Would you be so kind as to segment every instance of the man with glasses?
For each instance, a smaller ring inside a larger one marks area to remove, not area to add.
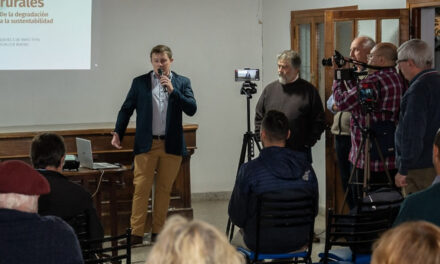
[[[432,49],[424,41],[417,39],[412,39],[402,44],[398,50],[398,67],[404,76],[410,83],[409,88],[402,100],[398,126],[395,137],[398,168],[398,172],[395,176],[395,181],[396,185],[403,188],[405,195],[411,194],[427,188],[431,185],[436,175],[432,161],[432,145],[436,132],[440,126],[440,109],[439,105],[440,99],[440,75],[438,71],[432,69],[433,57]]]
[[[405,85],[404,81],[395,68],[395,62],[397,59],[397,49],[392,43],[379,43],[373,48],[368,56],[368,64],[375,68],[369,68],[369,75],[358,83],[354,80],[344,81],[349,89],[347,90],[343,89],[342,80],[336,80],[332,90],[336,105],[340,111],[349,111],[353,114],[350,123],[352,147],[349,156],[350,161],[358,170],[356,182],[363,182],[364,154],[364,149],[360,149],[363,135],[362,131],[367,128],[366,112],[363,103],[365,103],[365,98],[360,97],[360,92],[367,92],[367,89],[373,91],[373,102],[368,102],[373,108],[369,110],[371,119],[370,120],[371,127],[376,126],[382,126],[391,127],[390,133],[394,134],[395,123],[397,122],[401,98],[405,89]],[[389,181],[386,175],[386,168],[393,176],[396,172],[394,151],[390,151],[383,153],[384,161],[375,155],[370,155],[370,177],[369,181],[373,188],[383,184],[387,184]],[[356,197],[360,197],[361,193],[359,188],[353,188]],[[373,145],[371,151],[378,149]],[[359,152],[359,161],[355,163]],[[393,137],[388,143],[393,144]]]

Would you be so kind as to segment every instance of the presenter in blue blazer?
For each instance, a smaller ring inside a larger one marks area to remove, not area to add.
[[[155,172],[157,172],[156,176],[151,239],[155,243],[156,236],[161,230],[166,219],[172,187],[181,165],[182,156],[186,154],[186,146],[184,140],[182,124],[182,111],[189,116],[193,116],[197,110],[196,101],[188,78],[171,71],[171,65],[173,61],[172,52],[170,48],[164,45],[157,45],[150,51],[150,58],[153,70],[146,74],[134,78],[131,88],[118,114],[111,144],[120,150],[126,128],[134,110],[136,110],[136,130],[134,148],[134,191],[131,216],[132,240],[133,245],[142,244],[147,213],[148,201],[152,187]]]

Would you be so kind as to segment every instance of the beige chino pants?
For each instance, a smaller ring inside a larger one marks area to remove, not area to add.
[[[177,155],[169,154],[165,152],[165,141],[153,139],[151,151],[136,155],[134,161],[134,178],[133,182],[134,188],[134,192],[132,206],[131,222],[132,234],[138,236],[143,236],[147,216],[148,200],[151,192],[155,174],[157,171],[155,184],[154,203],[152,217],[152,233],[159,233],[164,225],[167,215],[172,187],[180,168],[182,157]]]

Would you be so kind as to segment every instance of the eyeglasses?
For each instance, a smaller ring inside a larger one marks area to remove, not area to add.
[[[409,60],[407,59],[398,59],[396,62],[396,64],[399,64],[401,62],[405,62]]]

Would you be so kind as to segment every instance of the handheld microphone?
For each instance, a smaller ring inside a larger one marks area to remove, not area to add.
[[[160,67],[158,70],[158,74],[161,76],[163,76],[163,74],[164,74],[162,69]],[[168,93],[168,92],[165,86],[162,86],[163,90],[164,93]]]

